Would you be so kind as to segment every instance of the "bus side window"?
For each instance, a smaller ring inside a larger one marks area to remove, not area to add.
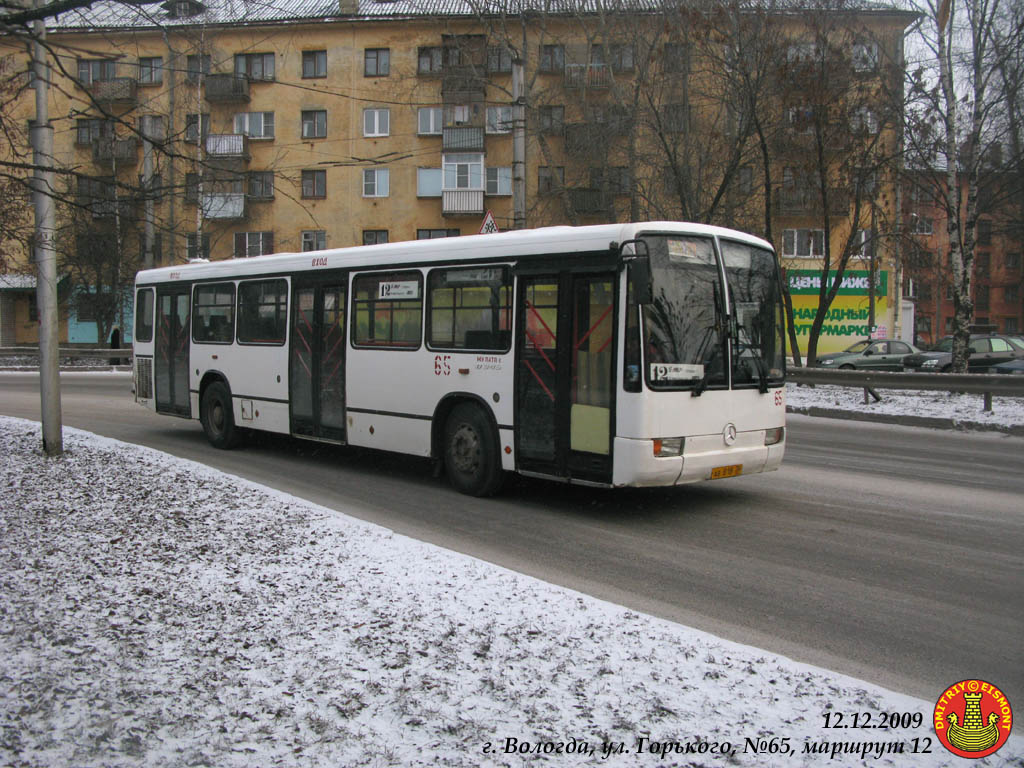
[[[512,293],[511,270],[506,266],[476,268],[442,268],[431,270],[428,279],[428,346],[433,349],[494,351],[508,352],[511,342],[511,301]]]
[[[136,315],[134,337],[137,342],[149,342],[153,341],[154,317],[154,292],[152,288],[138,290],[136,301]]]
[[[641,365],[640,354],[641,346],[639,322],[639,314],[640,308],[636,301],[633,283],[632,279],[627,279],[626,320],[624,354],[623,389],[629,392],[641,392]]]

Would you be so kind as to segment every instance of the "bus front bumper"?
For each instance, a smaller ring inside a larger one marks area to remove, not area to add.
[[[615,469],[613,479],[613,486],[653,487],[686,484],[712,479],[725,478],[776,470],[781,464],[785,448],[785,440],[769,446],[764,445],[765,429],[739,433],[733,446],[725,446],[721,434],[686,437],[681,456],[659,457],[654,455],[653,440],[615,437]]]

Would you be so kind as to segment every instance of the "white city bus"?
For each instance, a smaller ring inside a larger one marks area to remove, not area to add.
[[[137,402],[159,413],[199,419],[212,445],[232,448],[244,430],[253,429],[435,458],[458,490],[479,496],[496,492],[505,471],[598,486],[662,486],[777,470],[784,454],[784,341],[777,260],[769,242],[727,229],[673,221],[543,229],[266,256],[143,270],[136,278],[135,387]]]

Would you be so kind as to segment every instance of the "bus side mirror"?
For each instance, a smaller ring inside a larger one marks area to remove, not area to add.
[[[636,257],[629,262],[630,275],[633,285],[635,299],[638,304],[651,304],[654,300],[654,296],[649,257],[645,255]]]

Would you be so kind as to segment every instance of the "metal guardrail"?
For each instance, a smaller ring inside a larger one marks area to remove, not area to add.
[[[992,411],[992,395],[1016,397],[1024,397],[1024,376],[998,374],[920,373],[843,370],[821,368],[791,367],[787,369],[787,382],[813,385],[817,384],[864,388],[866,404],[869,394],[877,400],[881,399],[875,389],[893,389],[938,391],[979,394],[984,396],[984,411]]]

